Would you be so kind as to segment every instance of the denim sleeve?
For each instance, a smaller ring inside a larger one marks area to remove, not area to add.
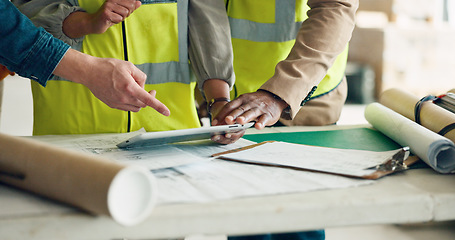
[[[27,17],[20,13],[9,0],[0,0],[0,17],[1,15],[0,33],[0,63],[6,66],[9,70],[17,73],[21,76],[32,79],[45,86],[48,80],[53,76],[53,72],[69,48],[70,46],[53,37],[42,28],[36,28]]]

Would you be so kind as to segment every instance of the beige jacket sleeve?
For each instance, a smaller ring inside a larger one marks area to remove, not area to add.
[[[300,108],[302,100],[306,97],[313,87],[317,85],[324,77],[336,58],[346,47],[351,37],[355,24],[355,13],[358,7],[359,0],[308,0],[308,5],[311,9],[308,12],[308,18],[303,22],[296,39],[296,42],[289,55],[286,59],[278,63],[275,70],[275,73],[260,89],[266,90],[275,94],[288,103],[290,107],[290,111],[288,116],[282,116],[285,118],[292,118],[296,115]]]

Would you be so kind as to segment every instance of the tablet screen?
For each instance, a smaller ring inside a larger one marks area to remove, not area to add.
[[[118,144],[117,143],[117,147],[122,148],[129,148],[144,147],[163,144],[179,142],[196,140],[209,139],[214,135],[240,131],[248,128],[254,125],[254,121],[243,125],[239,124],[206,127],[186,129],[166,131],[150,132],[140,134]]]

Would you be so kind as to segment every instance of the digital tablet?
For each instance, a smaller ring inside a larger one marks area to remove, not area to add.
[[[213,135],[224,134],[231,132],[237,132],[248,128],[253,126],[255,122],[251,122],[244,125],[239,124],[229,125],[225,125],[206,127],[176,130],[167,131],[149,132],[140,134],[118,144],[117,143],[117,147],[122,148],[129,148],[144,147],[163,144],[195,140],[210,139]]]

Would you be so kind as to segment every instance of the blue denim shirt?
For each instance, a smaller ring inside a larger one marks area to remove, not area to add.
[[[48,80],[53,76],[53,72],[69,48],[69,46],[51,35],[41,28],[36,28],[26,16],[20,13],[14,5],[8,0],[0,0],[0,64],[4,65],[11,71],[15,72],[21,76],[32,79],[45,86]]]

